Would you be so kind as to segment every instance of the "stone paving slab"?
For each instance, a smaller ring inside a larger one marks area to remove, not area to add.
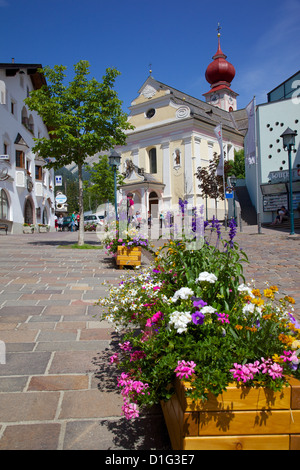
[[[98,322],[102,308],[93,302],[106,295],[109,285],[117,284],[123,272],[118,270],[103,250],[72,250],[58,248],[60,244],[71,244],[77,241],[77,233],[56,232],[45,234],[0,236],[0,339],[6,344],[6,364],[0,364],[0,450],[154,450],[171,449],[161,410],[157,407],[131,423],[121,416],[122,398],[118,392],[115,373],[109,363],[112,328],[108,322]],[[249,255],[250,264],[243,267],[247,279],[253,278],[260,288],[268,281],[277,284],[281,292],[292,296],[300,302],[300,248],[300,234],[292,237],[286,232],[263,229],[263,234],[258,234],[255,225],[237,233],[236,239]],[[98,244],[97,236],[93,233],[86,233],[87,243]]]

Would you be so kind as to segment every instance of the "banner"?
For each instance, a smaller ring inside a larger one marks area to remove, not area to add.
[[[246,106],[246,110],[248,117],[248,131],[245,138],[245,160],[248,165],[256,164],[256,131],[255,108],[255,98]]]
[[[222,124],[219,124],[219,125],[215,127],[214,131],[218,141],[220,148],[220,157],[217,169],[216,170],[216,175],[221,176],[225,175],[224,174],[224,154],[223,149],[222,130]]]

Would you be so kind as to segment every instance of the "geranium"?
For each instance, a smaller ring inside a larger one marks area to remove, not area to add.
[[[178,364],[174,371],[177,374],[175,375],[181,379],[188,379],[195,371],[196,364],[192,361],[188,361],[182,360],[177,362],[179,363]]]

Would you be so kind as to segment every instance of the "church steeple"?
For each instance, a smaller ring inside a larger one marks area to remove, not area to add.
[[[227,61],[227,56],[222,52],[220,38],[221,36],[220,31],[221,27],[218,23],[218,48],[216,53],[213,57],[213,61],[208,66],[206,70],[205,77],[208,82],[211,86],[211,90],[203,95],[206,99],[207,102],[227,111],[232,111],[237,109],[236,98],[239,95],[230,89],[231,83],[235,76],[235,68],[231,63]]]

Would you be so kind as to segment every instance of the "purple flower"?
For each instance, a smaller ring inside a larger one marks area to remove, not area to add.
[[[196,307],[203,307],[207,305],[207,302],[205,302],[201,299],[199,299],[195,298],[193,302],[193,306]]]
[[[197,311],[192,314],[192,320],[194,324],[198,325],[202,325],[204,323],[205,315],[199,311]]]

